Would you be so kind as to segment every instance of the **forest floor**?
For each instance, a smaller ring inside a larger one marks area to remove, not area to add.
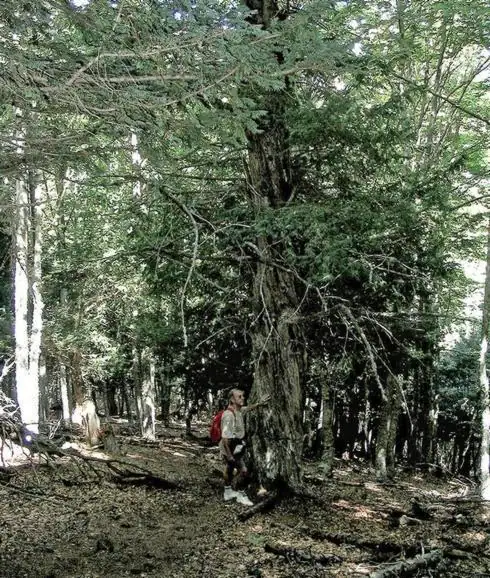
[[[105,468],[103,461],[85,461],[64,456],[39,464],[35,457],[13,468],[0,468],[0,576],[4,578],[82,578],[135,576],[184,578],[203,577],[230,578],[252,576],[265,578],[395,576],[490,577],[490,524],[475,497],[470,481],[400,473],[390,485],[377,483],[372,469],[355,461],[337,461],[334,477],[323,482],[314,464],[306,465],[305,494],[286,497],[267,512],[259,512],[243,522],[239,517],[248,509],[235,503],[222,502],[221,466],[217,449],[206,445],[202,439],[188,439],[178,427],[160,430],[157,442],[151,443],[126,435],[120,437],[122,454],[117,460],[151,471],[154,476],[113,476],[114,472],[127,473],[128,467],[114,461],[112,470]],[[101,450],[82,450],[82,454],[95,460],[108,458]],[[175,488],[158,487],[160,478],[177,483]],[[427,569],[418,565],[421,560],[428,564]]]

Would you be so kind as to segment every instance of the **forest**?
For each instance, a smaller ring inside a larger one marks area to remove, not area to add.
[[[487,371],[490,312],[489,114],[490,14],[485,0],[241,0],[3,0],[0,5],[0,420],[0,577],[170,576],[174,577],[419,576],[490,576],[490,391]],[[209,425],[235,390],[242,390],[249,405],[268,400],[245,416],[250,508],[224,502],[220,448],[209,439]]]

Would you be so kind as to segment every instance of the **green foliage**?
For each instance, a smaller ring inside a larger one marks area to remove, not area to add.
[[[478,398],[480,333],[476,327],[468,336],[455,343],[453,347],[443,352],[437,367],[436,382],[438,387],[440,415],[439,424],[439,435],[441,440],[448,441],[457,436],[458,430],[466,424],[473,424],[474,431],[478,431],[475,420],[479,412]]]
[[[427,340],[436,347],[468,291],[459,260],[479,253],[481,241],[473,233],[481,218],[464,210],[485,177],[482,123],[470,114],[488,115],[488,102],[481,98],[486,85],[476,76],[485,70],[483,2],[410,3],[308,2],[267,30],[249,24],[244,6],[210,0],[194,5],[184,2],[92,2],[77,10],[61,2],[25,3],[7,1],[0,7],[0,19],[4,24],[0,54],[3,63],[0,100],[22,108],[26,156],[20,159],[14,146],[19,123],[10,104],[0,112],[0,169],[10,180],[2,194],[9,195],[16,178],[28,168],[43,174],[48,192],[45,214],[44,292],[47,300],[45,347],[52,357],[66,357],[75,346],[83,351],[86,375],[104,379],[128,369],[132,345],[150,346],[171,364],[171,371],[199,390],[251,383],[250,333],[253,322],[252,286],[256,262],[262,258],[255,244],[258,235],[268,239],[272,257],[269,265],[293,271],[302,299],[301,313],[308,326],[307,345],[313,359],[330,349],[334,357],[350,356],[349,365],[356,373],[366,355],[365,346],[338,304],[352,310],[381,365],[413,368],[424,356]],[[275,98],[283,103],[291,156],[293,200],[281,208],[253,209],[247,194],[247,136],[267,129],[266,109]],[[133,134],[143,163],[134,162]]]

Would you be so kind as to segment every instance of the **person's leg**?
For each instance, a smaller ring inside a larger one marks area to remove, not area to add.
[[[238,503],[248,506],[252,506],[253,502],[249,499],[245,492],[245,488],[247,487],[248,483],[248,471],[245,463],[244,463],[243,457],[237,460],[237,464],[238,474],[236,480],[236,484],[237,494],[236,498]]]
[[[235,479],[235,489],[239,490],[243,490],[247,487],[248,483],[248,470],[242,458],[241,458],[236,461],[237,475]]]
[[[224,468],[223,474],[224,480],[224,500],[227,501],[237,498],[237,492],[232,488],[233,478],[233,473],[235,466],[235,464],[228,461],[225,456],[223,456]]]

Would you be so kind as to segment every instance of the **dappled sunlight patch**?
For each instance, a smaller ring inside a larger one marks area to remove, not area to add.
[[[353,516],[354,518],[361,519],[376,519],[380,517],[378,512],[364,506],[358,506],[356,510],[354,511]]]
[[[376,492],[382,493],[385,492],[385,488],[383,488],[380,484],[376,482],[371,482],[369,481],[364,484],[365,488],[371,491]]]
[[[22,465],[30,461],[31,458],[29,450],[24,446],[22,446],[12,441],[8,441],[3,444],[0,459],[0,465],[4,467],[10,467],[18,465]]]
[[[161,446],[160,451],[174,456],[182,458],[186,458],[193,457],[193,454],[186,452],[185,454],[172,449],[164,448],[166,447],[162,447]]]
[[[251,525],[250,530],[255,533],[262,533],[264,530],[264,526],[262,525],[258,524],[254,526],[252,526]]]
[[[461,539],[467,544],[471,546],[476,546],[484,544],[489,541],[489,536],[485,532],[476,530],[472,531],[470,530],[461,535]]]
[[[381,519],[382,517],[380,513],[364,505],[356,504],[351,503],[345,500],[338,500],[331,505],[342,510],[346,510],[352,513],[353,517],[357,519]]]
[[[353,563],[348,564],[343,564],[340,568],[334,569],[329,569],[329,576],[338,576],[342,578],[349,576],[356,577],[365,576],[369,576],[372,572],[374,567],[365,564]]]

